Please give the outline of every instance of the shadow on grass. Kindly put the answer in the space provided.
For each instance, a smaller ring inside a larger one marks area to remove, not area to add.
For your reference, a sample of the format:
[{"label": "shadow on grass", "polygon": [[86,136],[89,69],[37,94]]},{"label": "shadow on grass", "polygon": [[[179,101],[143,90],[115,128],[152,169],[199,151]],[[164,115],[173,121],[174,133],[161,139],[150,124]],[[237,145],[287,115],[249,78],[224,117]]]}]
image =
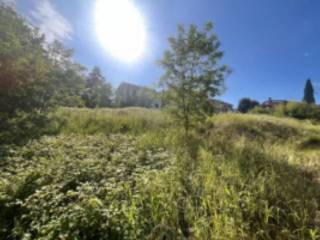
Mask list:
[{"label": "shadow on grass", "polygon": [[291,239],[295,237],[298,239],[311,239],[311,232],[320,229],[318,216],[320,196],[320,185],[316,177],[317,173],[307,169],[289,164],[285,156],[277,155],[273,154],[266,149],[259,148],[248,145],[241,149],[234,152],[233,159],[236,159],[242,179],[246,182],[247,186],[253,197],[250,202],[256,207],[250,214],[244,212],[243,217],[245,221],[249,223],[251,233],[256,233],[256,236],[262,239]]}]

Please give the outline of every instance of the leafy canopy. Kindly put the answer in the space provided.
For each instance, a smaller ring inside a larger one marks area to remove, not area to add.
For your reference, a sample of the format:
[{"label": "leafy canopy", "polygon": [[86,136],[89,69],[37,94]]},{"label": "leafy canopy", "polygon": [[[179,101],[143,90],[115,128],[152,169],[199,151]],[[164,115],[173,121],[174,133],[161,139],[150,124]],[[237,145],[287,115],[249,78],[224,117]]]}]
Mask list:
[{"label": "leafy canopy", "polygon": [[39,34],[38,30],[32,28],[11,8],[0,5],[0,22],[5,24],[0,24],[0,98],[0,111],[9,115],[13,115],[17,111],[22,111],[43,110],[46,106],[47,96],[43,90],[48,87],[49,61],[43,46],[44,42],[44,37]]},{"label": "leafy canopy", "polygon": [[[73,60],[73,50],[66,49],[61,42],[56,41],[50,44],[45,41],[45,36],[40,34],[38,29],[34,27],[18,14],[15,10],[0,3],[0,22],[5,24],[0,24],[0,143],[15,143],[19,142],[23,139],[29,139],[38,136],[45,127],[47,122],[47,114],[53,107],[58,106],[79,107],[84,106],[84,94],[86,86],[86,81],[85,68]],[[111,101],[111,86],[103,82],[104,80],[99,71],[95,70],[88,78],[90,79],[97,78],[101,81],[90,88],[90,96],[94,106],[109,106]]]},{"label": "leafy canopy", "polygon": [[223,52],[220,49],[220,43],[217,36],[213,31],[213,24],[208,22],[201,31],[195,25],[191,25],[187,31],[184,26],[180,25],[176,36],[169,38],[170,49],[165,52],[162,60],[160,60],[160,66],[166,71],[159,84],[164,88],[164,102],[169,108],[176,119],[182,122],[186,132],[195,124],[205,118],[207,111],[207,107],[208,101],[221,93],[224,89],[224,80],[226,75],[230,70],[228,66],[219,64],[223,56]]},{"label": "leafy canopy", "polygon": [[242,113],[246,113],[255,108],[255,107],[260,105],[258,101],[252,100],[249,98],[243,98],[239,101],[238,110],[238,111]]},{"label": "leafy canopy", "polygon": [[102,74],[100,69],[98,67],[94,67],[90,74],[89,75],[86,80],[86,88],[83,97],[84,98],[86,107],[90,108],[101,107],[107,107],[111,106],[112,98],[113,97],[112,88],[111,84],[107,83],[106,80]]},{"label": "leafy canopy", "polygon": [[40,35],[37,29],[33,28],[20,16],[11,8],[0,3],[0,22],[6,24],[0,24],[0,142],[3,143],[20,140],[26,136],[31,137],[38,134],[38,130],[45,122],[43,116],[50,106],[49,101],[52,96],[52,85],[49,78],[50,74],[50,61],[44,46],[44,36]]},{"label": "leafy canopy", "polygon": [[82,98],[82,95],[85,89],[85,80],[86,82],[85,73],[86,68],[81,65],[73,60],[73,49],[66,49],[61,42],[55,41],[48,46],[48,52],[51,62],[51,69],[50,80],[54,85],[54,93],[53,104],[56,105],[70,107],[80,107],[84,106],[84,102]]}]

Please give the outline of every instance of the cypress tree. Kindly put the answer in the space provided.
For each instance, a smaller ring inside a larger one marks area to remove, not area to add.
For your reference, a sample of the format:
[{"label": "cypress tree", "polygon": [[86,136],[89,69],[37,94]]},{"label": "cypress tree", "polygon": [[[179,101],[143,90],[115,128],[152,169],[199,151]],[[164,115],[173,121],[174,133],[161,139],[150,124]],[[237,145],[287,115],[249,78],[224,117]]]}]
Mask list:
[{"label": "cypress tree", "polygon": [[308,79],[305,86],[304,93],[303,101],[309,104],[311,104],[315,103],[314,90],[312,83],[310,79]]}]

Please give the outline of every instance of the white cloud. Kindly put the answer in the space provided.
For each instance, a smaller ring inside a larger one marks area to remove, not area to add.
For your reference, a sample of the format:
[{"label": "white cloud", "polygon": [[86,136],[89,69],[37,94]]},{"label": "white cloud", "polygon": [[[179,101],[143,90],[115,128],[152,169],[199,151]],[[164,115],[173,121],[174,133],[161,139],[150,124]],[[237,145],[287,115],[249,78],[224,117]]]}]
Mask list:
[{"label": "white cloud", "polygon": [[55,40],[63,41],[64,40],[70,40],[72,35],[73,31],[72,27],[68,20],[56,10],[49,0],[38,0],[34,2],[35,8],[30,13],[30,17],[33,23],[39,28],[42,33],[44,33],[48,42],[51,42]]},{"label": "white cloud", "polygon": [[5,4],[13,7],[16,6],[16,0],[0,0],[0,3],[4,3]]}]

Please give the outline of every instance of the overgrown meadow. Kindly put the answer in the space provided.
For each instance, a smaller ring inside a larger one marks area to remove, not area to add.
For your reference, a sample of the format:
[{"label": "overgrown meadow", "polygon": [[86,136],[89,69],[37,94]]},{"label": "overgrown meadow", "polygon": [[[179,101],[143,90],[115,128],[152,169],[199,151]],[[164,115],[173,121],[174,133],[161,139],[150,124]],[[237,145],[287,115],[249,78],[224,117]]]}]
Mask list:
[{"label": "overgrown meadow", "polygon": [[319,180],[320,126],[311,122],[260,115],[222,114],[207,119],[206,124],[187,138],[164,112],[139,108],[90,110],[84,109],[61,108],[50,115],[50,127],[48,134],[23,146],[11,148],[1,157],[0,188],[0,239],[170,239],[320,239],[320,191]]}]

